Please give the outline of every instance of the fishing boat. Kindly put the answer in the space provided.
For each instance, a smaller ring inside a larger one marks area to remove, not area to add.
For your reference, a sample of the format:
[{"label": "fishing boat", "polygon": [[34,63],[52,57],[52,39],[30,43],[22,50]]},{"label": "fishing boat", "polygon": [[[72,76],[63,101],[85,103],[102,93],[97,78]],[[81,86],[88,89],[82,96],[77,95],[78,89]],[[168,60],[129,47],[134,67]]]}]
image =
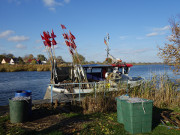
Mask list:
[{"label": "fishing boat", "polygon": [[[95,85],[104,85],[108,84],[109,86],[109,91],[114,91],[117,86],[121,83],[122,85],[125,84],[129,86],[129,87],[133,87],[138,86],[144,82],[144,78],[140,77],[132,77],[128,76],[130,69],[133,65],[124,63],[125,64],[117,64],[119,65],[113,64],[109,65],[97,64],[91,64],[79,66],[79,70],[78,70],[73,67],[56,67],[56,74],[53,74],[54,81],[55,83],[48,86],[44,99],[50,98],[51,91],[53,91],[53,95],[58,97],[63,94],[69,95],[74,94],[74,95],[83,94],[94,92],[95,88]],[[82,82],[79,82],[79,81],[81,77]],[[82,79],[85,78],[87,79]]]},{"label": "fishing boat", "polygon": [[[109,91],[113,91],[116,90],[117,85],[122,84],[126,84],[130,87],[134,87],[139,85],[145,80],[141,77],[129,77],[128,74],[130,70],[130,68],[134,65],[126,63],[119,59],[114,58],[109,52],[110,51],[109,46],[109,33],[106,38],[105,43],[107,47],[106,52],[107,50],[107,60],[109,57],[112,61],[111,63],[103,64],[92,64],[82,65],[78,58],[78,54],[76,48],[76,46],[74,40],[75,38],[69,30],[69,35],[66,33],[63,34],[64,39],[67,46],[72,57],[72,59],[77,58],[78,63],[73,62],[71,66],[67,67],[57,67],[57,64],[55,58],[54,50],[51,50],[51,45],[47,45],[49,40],[48,38],[46,42],[46,38],[50,37],[48,32],[43,32],[44,36],[45,37],[41,36],[44,41],[45,39],[45,46],[49,46],[50,48],[46,49],[49,51],[49,56],[51,60],[52,67],[51,74],[51,83],[48,87],[45,94],[44,99],[50,99],[50,96],[58,99],[70,95],[79,95],[90,93],[95,91],[98,84],[98,87],[104,87],[108,88]],[[62,29],[63,29],[67,28],[63,25]],[[56,37],[53,32],[52,37]]]}]

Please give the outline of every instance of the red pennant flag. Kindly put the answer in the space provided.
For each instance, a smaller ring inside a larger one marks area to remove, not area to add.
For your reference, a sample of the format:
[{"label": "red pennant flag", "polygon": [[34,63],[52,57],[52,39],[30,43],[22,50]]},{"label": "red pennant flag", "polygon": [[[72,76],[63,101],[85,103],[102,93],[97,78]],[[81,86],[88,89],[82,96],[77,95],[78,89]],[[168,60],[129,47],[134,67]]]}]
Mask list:
[{"label": "red pennant flag", "polygon": [[53,31],[52,29],[51,37],[53,38],[57,37],[56,36]]},{"label": "red pennant flag", "polygon": [[74,53],[72,49],[71,48],[70,52],[73,56],[74,54]]},{"label": "red pennant flag", "polygon": [[73,39],[71,39],[71,47],[75,50],[77,47]]},{"label": "red pennant flag", "polygon": [[47,35],[45,31],[43,31],[44,41],[47,37]]},{"label": "red pennant flag", "polygon": [[66,45],[70,47],[71,45],[72,44],[68,41],[65,41]]},{"label": "red pennant flag", "polygon": [[43,41],[44,45],[47,46],[46,41]]},{"label": "red pennant flag", "polygon": [[69,31],[70,35],[71,40],[72,39],[76,39],[74,35]]},{"label": "red pennant flag", "polygon": [[62,29],[66,29],[66,27],[65,26],[61,24]]},{"label": "red pennant flag", "polygon": [[51,47],[51,41],[49,40],[50,41],[45,41],[45,44],[49,47]]},{"label": "red pennant flag", "polygon": [[71,43],[71,47],[75,50],[77,46],[76,45],[75,43]]},{"label": "red pennant flag", "polygon": [[64,38],[65,39],[69,40],[69,36],[68,35],[64,33],[65,34],[62,34]]},{"label": "red pennant flag", "polygon": [[48,31],[47,32],[47,37],[50,38],[51,38],[51,37]]},{"label": "red pennant flag", "polygon": [[48,31],[47,34],[44,30],[43,34],[44,36],[44,40],[51,38],[51,36],[50,36]]},{"label": "red pennant flag", "polygon": [[54,38],[52,40],[52,44],[54,45],[58,44],[57,43]]},{"label": "red pennant flag", "polygon": [[45,40],[45,38],[41,35],[42,40]]}]

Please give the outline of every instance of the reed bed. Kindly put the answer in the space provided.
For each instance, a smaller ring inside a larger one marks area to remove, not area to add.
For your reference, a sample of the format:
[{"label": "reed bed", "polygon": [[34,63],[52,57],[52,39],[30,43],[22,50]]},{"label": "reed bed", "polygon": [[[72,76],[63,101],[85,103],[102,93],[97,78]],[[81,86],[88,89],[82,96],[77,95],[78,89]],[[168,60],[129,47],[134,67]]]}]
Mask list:
[{"label": "reed bed", "polygon": [[115,98],[121,95],[126,94],[126,85],[122,87],[122,85],[118,85],[117,88],[112,88],[114,89],[113,91],[109,91],[109,84],[99,84],[101,85],[97,85],[96,90],[96,95],[95,92],[94,92],[86,96],[84,100],[82,100],[82,107],[85,114],[99,112],[108,112],[115,111],[116,109],[116,102]]},{"label": "reed bed", "polygon": [[89,95],[88,94],[82,102],[82,107],[85,113],[105,112],[112,111],[116,110],[116,102],[115,98],[122,95],[127,94],[131,97],[137,97],[141,98],[150,99],[154,101],[154,106],[162,108],[180,107],[180,91],[178,91],[178,85],[171,81],[167,75],[154,75],[151,80],[147,80],[139,86],[131,88],[130,87],[126,88],[126,86],[121,87],[123,86],[120,84],[118,85],[115,91],[108,91],[108,89],[105,85],[100,87],[98,85],[97,90],[97,91],[101,91],[96,93],[96,95],[93,93]]},{"label": "reed bed", "polygon": [[180,91],[178,91],[178,85],[171,81],[167,75],[154,75],[151,80],[148,80],[144,83],[138,87],[133,87],[135,88],[130,89],[129,94],[131,97],[136,97],[150,99],[154,101],[154,105],[161,108],[166,107],[180,107]]}]

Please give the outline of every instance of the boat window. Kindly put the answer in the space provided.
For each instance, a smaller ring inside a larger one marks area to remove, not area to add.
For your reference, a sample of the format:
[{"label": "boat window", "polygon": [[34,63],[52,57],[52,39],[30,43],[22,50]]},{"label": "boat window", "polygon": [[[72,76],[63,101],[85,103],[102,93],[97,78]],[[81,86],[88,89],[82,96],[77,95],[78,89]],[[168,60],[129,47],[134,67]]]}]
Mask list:
[{"label": "boat window", "polygon": [[94,68],[93,67],[92,72],[101,72],[102,69],[100,68]]},{"label": "boat window", "polygon": [[125,67],[124,70],[124,74],[128,74],[128,67]]},{"label": "boat window", "polygon": [[122,73],[122,68],[119,68],[119,72]]},{"label": "boat window", "polygon": [[108,72],[113,72],[113,68],[108,68]]},{"label": "boat window", "polygon": [[91,73],[91,69],[89,68],[87,68],[87,73]]}]

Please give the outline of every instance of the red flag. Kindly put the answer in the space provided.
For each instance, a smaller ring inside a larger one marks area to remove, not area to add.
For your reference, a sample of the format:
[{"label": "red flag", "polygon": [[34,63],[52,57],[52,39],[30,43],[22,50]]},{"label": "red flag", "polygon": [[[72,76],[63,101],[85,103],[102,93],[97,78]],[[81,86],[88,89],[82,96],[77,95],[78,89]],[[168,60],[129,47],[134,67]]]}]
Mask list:
[{"label": "red flag", "polygon": [[69,40],[69,36],[68,35],[64,33],[65,34],[62,34],[64,38],[65,39]]},{"label": "red flag", "polygon": [[47,37],[50,38],[51,38],[51,37],[48,31],[47,32]]},{"label": "red flag", "polygon": [[50,41],[45,41],[45,44],[49,47],[51,47],[51,41],[49,40]]},{"label": "red flag", "polygon": [[56,36],[53,31],[52,29],[51,37],[53,38],[57,37]]},{"label": "red flag", "polygon": [[72,39],[76,39],[74,35],[69,31],[70,35],[71,40]]},{"label": "red flag", "polygon": [[43,41],[44,45],[47,46],[46,41]]},{"label": "red flag", "polygon": [[47,35],[45,31],[43,31],[44,39],[44,41],[47,37]]},{"label": "red flag", "polygon": [[57,43],[54,38],[52,40],[52,44],[54,45],[58,44]]},{"label": "red flag", "polygon": [[72,48],[70,51],[71,55],[73,55],[74,54]]},{"label": "red flag", "polygon": [[51,35],[50,37],[49,32],[45,32],[44,30],[43,34],[44,36],[44,40],[51,38]]},{"label": "red flag", "polygon": [[77,47],[73,39],[71,39],[71,47],[74,49],[78,48]]},{"label": "red flag", "polygon": [[45,38],[41,35],[42,40],[45,40]]},{"label": "red flag", "polygon": [[70,47],[71,45],[72,44],[68,41],[65,41],[66,45]]},{"label": "red flag", "polygon": [[71,47],[75,50],[77,46],[76,45],[75,43],[71,43]]},{"label": "red flag", "polygon": [[61,24],[62,29],[66,29],[66,27],[65,26]]}]

